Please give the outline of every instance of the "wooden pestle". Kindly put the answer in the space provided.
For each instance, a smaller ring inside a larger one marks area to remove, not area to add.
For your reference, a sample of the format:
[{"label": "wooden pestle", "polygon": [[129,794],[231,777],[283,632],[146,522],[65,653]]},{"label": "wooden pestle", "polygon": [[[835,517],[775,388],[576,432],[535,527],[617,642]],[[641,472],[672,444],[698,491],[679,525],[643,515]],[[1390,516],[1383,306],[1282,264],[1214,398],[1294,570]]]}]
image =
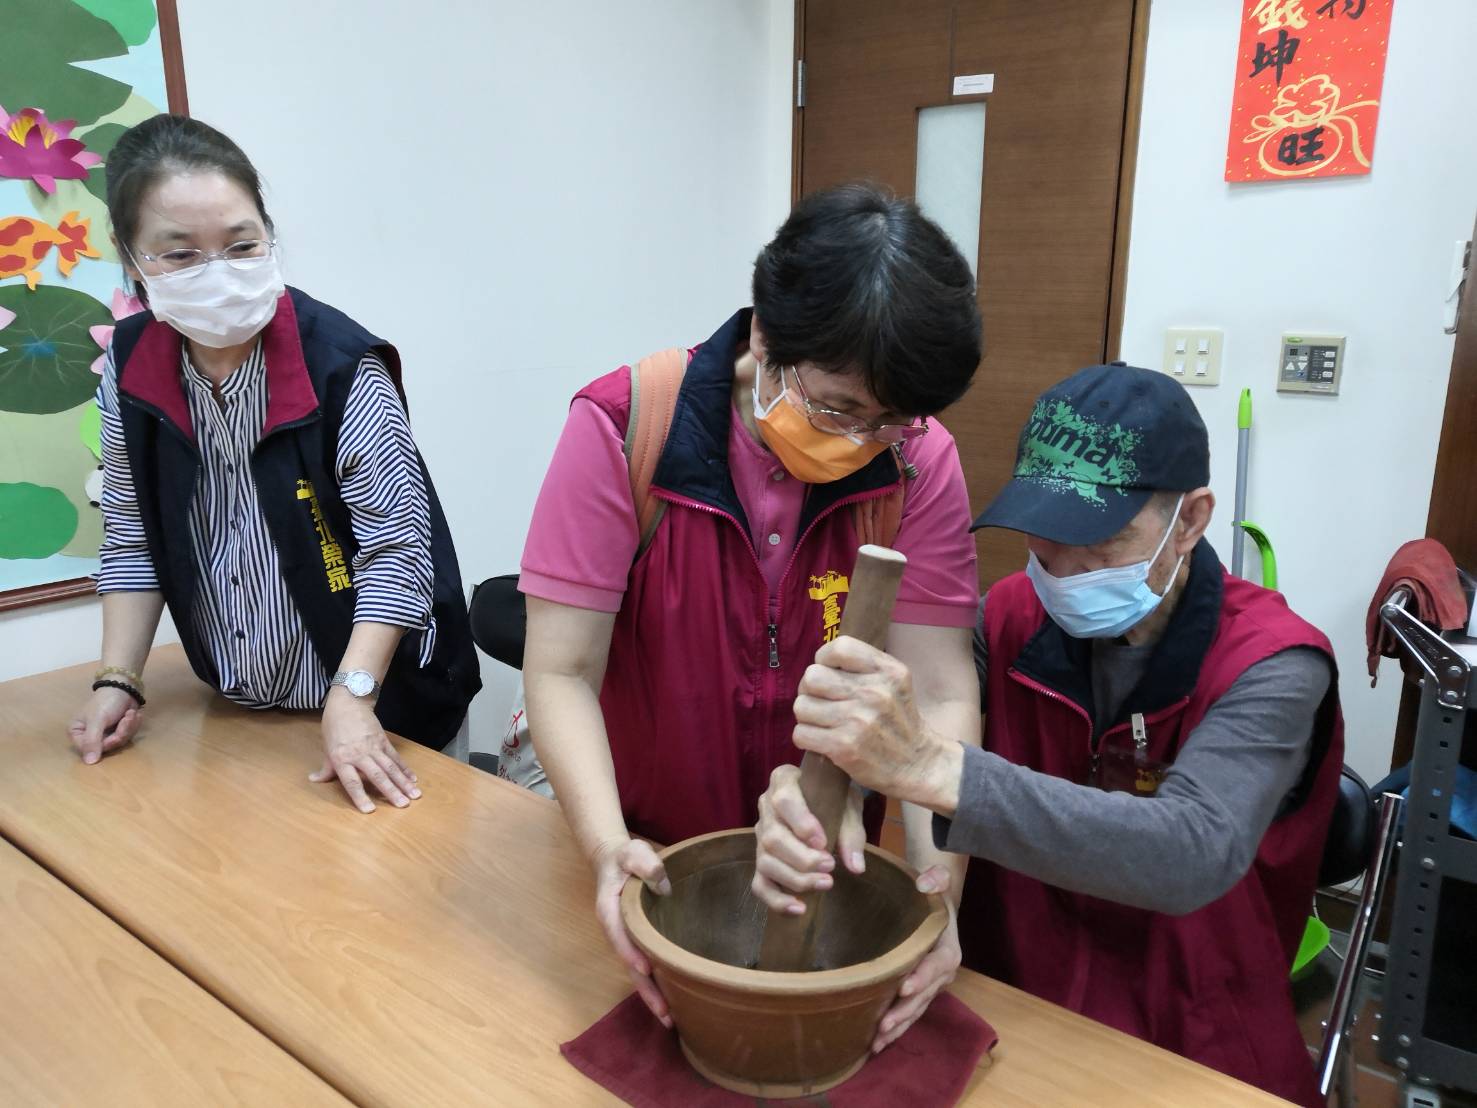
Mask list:
[{"label": "wooden pestle", "polygon": [[[896,596],[907,558],[896,550],[870,544],[859,547],[838,632],[883,649]],[[800,895],[807,909],[803,915],[768,912],[758,965],[763,970],[798,971],[810,970],[824,897],[824,891]],[[801,763],[801,788],[806,804],[824,828],[827,851],[834,854],[851,784],[849,776],[826,757],[807,751]]]}]

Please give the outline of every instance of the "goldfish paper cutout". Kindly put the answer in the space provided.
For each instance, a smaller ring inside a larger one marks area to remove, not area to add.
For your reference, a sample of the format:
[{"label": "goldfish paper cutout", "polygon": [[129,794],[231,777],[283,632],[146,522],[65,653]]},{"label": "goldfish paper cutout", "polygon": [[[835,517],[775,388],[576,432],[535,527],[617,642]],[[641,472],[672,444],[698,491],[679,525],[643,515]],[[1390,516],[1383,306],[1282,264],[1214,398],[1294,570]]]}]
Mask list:
[{"label": "goldfish paper cutout", "polygon": [[13,216],[0,218],[0,279],[24,275],[28,288],[34,290],[41,278],[38,266],[54,245],[58,254],[58,270],[64,278],[69,275],[81,257],[97,258],[101,256],[90,244],[90,219],[80,219],[77,210],[64,215],[55,227],[28,216]]},{"label": "goldfish paper cutout", "polygon": [[31,180],[47,194],[55,194],[57,179],[85,180],[91,169],[103,161],[100,155],[87,151],[83,142],[69,137],[76,124],[74,120],[50,122],[42,110],[28,107],[12,116],[0,105],[0,177]]}]

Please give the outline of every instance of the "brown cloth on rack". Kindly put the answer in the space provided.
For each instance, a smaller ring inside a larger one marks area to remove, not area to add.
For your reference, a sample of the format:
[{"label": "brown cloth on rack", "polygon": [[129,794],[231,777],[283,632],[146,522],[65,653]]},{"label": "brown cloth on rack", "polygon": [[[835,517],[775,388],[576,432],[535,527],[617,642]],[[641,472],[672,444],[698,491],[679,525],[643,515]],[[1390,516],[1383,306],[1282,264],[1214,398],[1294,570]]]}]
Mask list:
[{"label": "brown cloth on rack", "polygon": [[1396,641],[1380,618],[1380,610],[1391,592],[1401,586],[1411,589],[1412,599],[1406,610],[1421,621],[1446,631],[1464,628],[1467,618],[1467,604],[1455,563],[1447,549],[1437,540],[1427,538],[1408,542],[1399,548],[1389,563],[1369,606],[1366,623],[1369,674],[1375,683],[1380,656],[1397,657],[1399,652]]},{"label": "brown cloth on rack", "polygon": [[998,1038],[990,1025],[952,995],[943,992],[904,1035],[871,1060],[855,1076],[829,1092],[799,1101],[772,1101],[741,1095],[712,1085],[694,1071],[683,1056],[676,1034],[664,1028],[649,1012],[639,997],[633,994],[576,1039],[560,1045],[565,1058],[593,1080],[637,1108],[762,1108],[766,1105],[825,1104],[832,1108],[891,1108],[902,1103],[912,1108],[946,1108],[958,1102],[984,1053],[993,1048]]}]

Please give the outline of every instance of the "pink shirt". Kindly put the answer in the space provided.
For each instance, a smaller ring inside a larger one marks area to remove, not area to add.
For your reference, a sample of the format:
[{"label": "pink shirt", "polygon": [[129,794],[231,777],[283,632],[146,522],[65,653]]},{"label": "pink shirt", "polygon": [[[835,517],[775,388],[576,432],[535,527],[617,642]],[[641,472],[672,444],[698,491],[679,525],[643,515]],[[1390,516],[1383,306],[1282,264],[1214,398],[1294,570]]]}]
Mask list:
[{"label": "pink shirt", "polygon": [[[619,433],[603,410],[586,399],[575,399],[538,497],[523,554],[519,588],[525,594],[576,607],[607,612],[619,611],[639,541],[628,467]],[[975,544],[969,530],[972,517],[954,440],[940,424],[930,420],[930,432],[904,449],[921,474],[906,487],[903,516],[894,546],[909,557],[895,610],[896,623],[972,628],[979,599]],[[749,520],[754,547],[770,591],[774,593],[794,551],[806,485],[790,476],[768,450],[753,440],[734,407],[729,432],[729,467],[735,490]]]}]

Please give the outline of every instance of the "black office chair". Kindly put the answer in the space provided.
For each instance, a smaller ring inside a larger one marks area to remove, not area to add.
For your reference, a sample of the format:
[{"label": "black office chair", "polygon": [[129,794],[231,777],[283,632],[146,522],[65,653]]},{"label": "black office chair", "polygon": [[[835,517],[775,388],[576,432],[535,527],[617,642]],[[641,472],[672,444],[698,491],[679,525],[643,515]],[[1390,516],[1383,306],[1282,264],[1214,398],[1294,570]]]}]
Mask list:
[{"label": "black office chair", "polygon": [[[1317,879],[1318,889],[1325,889],[1347,884],[1365,872],[1373,849],[1376,830],[1376,811],[1368,787],[1353,769],[1343,765]],[[1308,921],[1303,941],[1292,968],[1293,980],[1300,980],[1310,971],[1324,949],[1328,948],[1329,930],[1317,916],[1315,903],[1314,914]]]},{"label": "black office chair", "polygon": [[1373,932],[1396,843],[1404,799],[1398,794],[1386,792],[1377,805],[1366,783],[1348,765],[1343,767],[1319,873],[1319,887],[1340,886],[1362,876],[1363,884],[1347,947],[1336,979],[1316,1069],[1321,1095],[1333,1095],[1335,1105],[1346,1106],[1354,1095],[1353,1032],[1357,1014],[1359,982],[1363,976]]},{"label": "black office chair", "polygon": [[522,669],[526,626],[526,606],[524,596],[517,589],[519,575],[515,573],[491,577],[474,586],[469,608],[472,635],[475,645],[493,659],[518,670]]},{"label": "black office chair", "polygon": [[[522,669],[526,628],[526,607],[524,597],[517,589],[518,574],[507,574],[486,579],[474,586],[469,605],[469,616],[474,644],[493,659],[518,670]],[[496,775],[500,761],[496,754],[474,752],[469,757],[470,765]]]},{"label": "black office chair", "polygon": [[1319,870],[1318,883],[1321,888],[1347,884],[1365,872],[1374,846],[1377,823],[1376,805],[1367,785],[1353,769],[1346,765],[1342,769],[1337,797]]}]

